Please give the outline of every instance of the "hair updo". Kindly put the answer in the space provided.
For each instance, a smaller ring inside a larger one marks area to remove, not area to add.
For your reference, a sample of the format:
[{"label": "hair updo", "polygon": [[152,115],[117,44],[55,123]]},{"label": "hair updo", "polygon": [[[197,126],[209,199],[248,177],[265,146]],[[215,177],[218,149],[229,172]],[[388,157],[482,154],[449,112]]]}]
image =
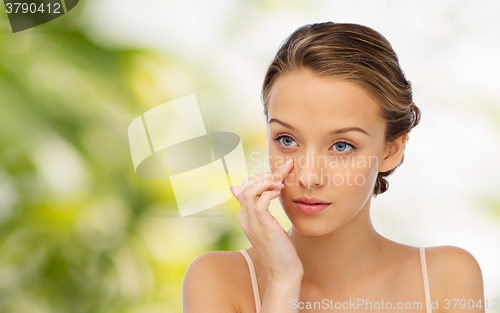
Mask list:
[{"label": "hair updo", "polygon": [[[398,58],[391,45],[380,33],[368,27],[356,24],[325,22],[305,25],[296,30],[283,42],[268,69],[262,87],[262,100],[264,107],[264,114],[267,121],[268,115],[269,97],[274,83],[281,74],[298,72],[302,68],[308,69],[320,76],[333,76],[357,83],[375,98],[380,108],[379,112],[387,124],[385,138],[387,143],[407,133],[420,122],[420,111],[413,101],[411,85],[406,79],[400,66]],[[378,174],[373,193],[376,196],[387,191],[389,184],[385,178],[393,172],[403,161],[404,155],[401,161],[395,168]]]}]

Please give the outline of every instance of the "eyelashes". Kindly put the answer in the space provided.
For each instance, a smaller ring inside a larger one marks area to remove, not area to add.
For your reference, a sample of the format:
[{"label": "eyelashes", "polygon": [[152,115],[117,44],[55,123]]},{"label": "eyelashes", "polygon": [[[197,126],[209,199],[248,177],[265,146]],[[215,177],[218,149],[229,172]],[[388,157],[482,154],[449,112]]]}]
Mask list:
[{"label": "eyelashes", "polygon": [[285,147],[290,147],[285,145],[279,141],[283,138],[287,138],[293,140],[295,143],[295,140],[291,137],[287,135],[279,134],[281,135],[279,135],[272,139],[277,142],[275,143],[278,145],[282,144],[280,145],[283,145]]},{"label": "eyelashes", "polygon": [[[354,151],[359,148],[354,144],[346,140],[342,139],[337,141],[330,147],[336,147],[338,148],[333,150],[342,154],[346,154]],[[290,135],[286,134],[280,134],[275,137],[272,139],[276,142],[276,146],[281,150],[286,152],[289,147],[297,146],[296,145],[290,146],[288,146],[282,143],[281,139],[283,138],[291,140],[296,143],[295,139]]]}]

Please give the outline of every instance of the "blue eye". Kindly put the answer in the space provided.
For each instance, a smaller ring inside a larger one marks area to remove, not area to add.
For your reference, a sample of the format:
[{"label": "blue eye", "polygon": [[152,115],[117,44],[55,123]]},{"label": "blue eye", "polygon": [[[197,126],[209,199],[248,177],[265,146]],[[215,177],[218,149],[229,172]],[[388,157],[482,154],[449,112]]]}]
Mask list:
[{"label": "blue eye", "polygon": [[353,149],[353,146],[345,142],[338,142],[334,144],[333,147],[335,147],[337,151],[341,152],[348,151]]},{"label": "blue eye", "polygon": [[274,140],[279,140],[279,141],[283,146],[288,147],[292,146],[292,143],[296,142],[290,137],[286,136],[281,136]]}]

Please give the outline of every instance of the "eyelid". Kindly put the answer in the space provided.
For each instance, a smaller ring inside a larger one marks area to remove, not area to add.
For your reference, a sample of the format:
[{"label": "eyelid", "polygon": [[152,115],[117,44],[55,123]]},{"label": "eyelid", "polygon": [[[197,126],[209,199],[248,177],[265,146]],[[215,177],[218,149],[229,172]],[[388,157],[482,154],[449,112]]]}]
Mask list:
[{"label": "eyelid", "polygon": [[339,140],[332,144],[332,146],[338,143],[344,143],[351,146],[353,149],[357,149],[358,147],[358,146],[351,142],[347,140],[343,139],[339,139]]}]

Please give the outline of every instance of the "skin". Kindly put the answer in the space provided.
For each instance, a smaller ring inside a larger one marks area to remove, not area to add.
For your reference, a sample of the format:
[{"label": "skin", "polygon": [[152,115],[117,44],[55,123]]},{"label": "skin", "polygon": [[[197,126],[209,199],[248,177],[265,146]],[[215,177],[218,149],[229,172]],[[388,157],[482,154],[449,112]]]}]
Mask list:
[{"label": "skin", "polygon": [[[270,94],[268,119],[278,119],[295,129],[293,130],[276,121],[268,124],[270,171],[247,179],[239,186],[233,186],[232,191],[242,207],[236,218],[253,247],[247,249],[255,265],[263,312],[299,312],[290,308],[290,299],[309,302],[331,299],[339,302],[360,299],[376,302],[425,302],[418,248],[390,241],[374,229],[370,217],[370,206],[377,173],[395,168],[402,159],[407,136],[403,135],[392,142],[385,142],[386,122],[378,115],[378,103],[360,86],[334,77],[320,77],[305,69],[298,72],[279,76]],[[183,312],[255,312],[255,308],[248,267],[240,252],[208,252],[196,258],[188,267],[183,283]],[[438,308],[432,312],[484,312],[484,308],[463,309],[445,299],[473,299],[476,305],[484,297],[481,271],[477,262],[471,254],[460,248],[448,246],[426,248],[427,265],[432,301],[438,301]],[[314,196],[331,203],[326,210],[314,215],[307,215],[297,210],[292,200],[301,196]],[[269,202],[277,196],[293,226],[286,233],[268,210]],[[367,132],[352,131],[331,135],[330,131],[346,127],[359,127]],[[404,312],[424,312],[423,309],[405,309]],[[310,309],[303,312],[323,312],[324,309]],[[272,139],[281,134],[288,136],[277,141]],[[311,166],[318,158],[329,162],[320,161],[319,165]],[[292,164],[282,165],[286,159],[293,159]],[[346,140],[348,145],[337,143]]]}]

